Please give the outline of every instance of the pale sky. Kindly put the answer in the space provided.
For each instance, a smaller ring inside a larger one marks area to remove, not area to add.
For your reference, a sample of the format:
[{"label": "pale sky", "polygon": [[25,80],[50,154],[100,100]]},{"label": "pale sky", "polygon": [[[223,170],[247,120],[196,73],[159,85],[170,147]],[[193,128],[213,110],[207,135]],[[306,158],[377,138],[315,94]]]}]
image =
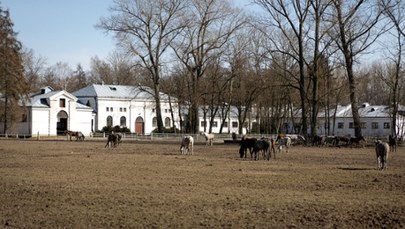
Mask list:
[{"label": "pale sky", "polygon": [[18,33],[17,38],[25,47],[34,51],[35,56],[39,56],[47,60],[48,65],[53,65],[58,62],[65,62],[69,64],[72,69],[76,69],[77,64],[81,64],[86,71],[88,69],[90,58],[97,56],[101,59],[103,59],[116,48],[114,42],[112,35],[106,35],[102,30],[94,28],[101,18],[109,15],[108,9],[112,4],[113,0],[0,0],[2,9],[9,9],[11,18],[14,24],[14,31]]},{"label": "pale sky", "polygon": [[[0,0],[0,6],[4,9],[9,9],[11,18],[14,24],[14,31],[18,33],[17,38],[25,47],[34,51],[35,56],[45,58],[49,66],[59,62],[68,63],[73,70],[80,63],[85,70],[89,70],[90,59],[96,56],[102,59],[107,58],[115,49],[115,42],[111,33],[107,35],[103,30],[95,28],[101,17],[108,17],[110,14],[108,8],[113,5],[113,0]],[[249,0],[232,0],[241,7],[248,4]]]}]

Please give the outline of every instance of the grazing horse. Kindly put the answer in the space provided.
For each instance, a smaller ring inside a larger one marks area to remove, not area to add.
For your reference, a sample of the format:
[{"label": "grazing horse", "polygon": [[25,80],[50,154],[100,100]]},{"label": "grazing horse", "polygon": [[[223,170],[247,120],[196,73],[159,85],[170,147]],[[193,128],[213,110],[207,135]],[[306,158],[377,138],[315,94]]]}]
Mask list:
[{"label": "grazing horse", "polygon": [[292,141],[292,144],[296,145],[297,144],[303,144],[307,141],[305,139],[302,135],[292,134],[287,134],[286,137],[290,137]]},{"label": "grazing horse", "polygon": [[64,133],[67,137],[68,136],[70,141],[72,141],[72,136],[76,138],[76,141],[79,140],[83,141],[84,139],[84,135],[79,131],[75,131],[65,130]]},{"label": "grazing horse", "polygon": [[[359,145],[361,141],[364,141],[366,144],[366,140],[363,136],[360,136],[356,137],[351,137],[349,140],[349,145],[353,145],[354,143]],[[364,148],[364,145],[363,146]]]},{"label": "grazing horse", "polygon": [[315,145],[319,147],[321,147],[323,145],[324,139],[322,136],[316,135],[315,135],[312,140],[312,145],[315,146]]},{"label": "grazing horse", "polygon": [[114,148],[120,145],[122,137],[121,134],[117,134],[111,133],[113,134],[109,134],[107,138],[107,142],[105,146],[105,149],[108,145],[109,148],[114,147]]},{"label": "grazing horse", "polygon": [[267,140],[263,139],[259,139],[261,140],[257,140],[253,148],[253,152],[254,158],[255,160],[259,160],[259,155],[260,151],[262,151],[263,159],[265,159],[269,160],[271,156],[271,152],[269,152],[270,144]]},{"label": "grazing horse", "polygon": [[284,146],[286,149],[287,154],[289,151],[289,149],[292,143],[292,141],[290,137],[281,137],[279,134],[276,139],[276,141],[278,144],[278,152],[281,152]]},{"label": "grazing horse", "polygon": [[193,155],[193,152],[194,140],[192,136],[184,136],[181,143],[180,151],[182,155],[189,154],[191,149],[191,155]]},{"label": "grazing horse", "polygon": [[375,146],[377,161],[377,168],[381,170],[387,168],[387,164],[388,154],[390,150],[389,144],[381,141],[382,140],[378,140],[375,142]]},{"label": "grazing horse", "polygon": [[323,144],[323,145],[327,147],[327,146],[331,145],[332,146],[336,145],[336,137],[334,136],[326,136],[324,141]]},{"label": "grazing horse", "polygon": [[240,145],[240,151],[239,149],[240,158],[247,157],[247,152],[248,148],[251,156],[251,159],[253,154],[252,151],[254,146],[255,146],[257,139],[255,138],[248,138],[245,136],[243,136]]},{"label": "grazing horse", "polygon": [[215,134],[210,134],[203,132],[201,132],[201,136],[202,135],[205,137],[206,141],[206,145],[211,145],[211,146],[213,145],[214,135]]},{"label": "grazing horse", "polygon": [[393,137],[391,136],[393,135],[389,135],[388,140],[389,140],[388,143],[390,147],[391,151],[391,152],[395,152],[397,147],[397,142],[395,138]]},{"label": "grazing horse", "polygon": [[348,137],[344,136],[336,136],[335,139],[335,143],[337,147],[340,147],[339,142],[345,142],[347,146],[349,144],[350,140]]},{"label": "grazing horse", "polygon": [[82,132],[78,131],[76,136],[76,140],[80,141],[84,141],[85,137]]}]

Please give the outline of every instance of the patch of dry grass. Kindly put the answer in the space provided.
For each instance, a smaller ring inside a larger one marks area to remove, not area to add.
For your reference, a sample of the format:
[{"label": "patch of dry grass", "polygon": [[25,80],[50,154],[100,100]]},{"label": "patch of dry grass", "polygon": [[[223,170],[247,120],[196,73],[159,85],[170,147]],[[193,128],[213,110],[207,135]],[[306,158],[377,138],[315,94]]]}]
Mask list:
[{"label": "patch of dry grass", "polygon": [[118,149],[104,149],[105,142],[29,141],[1,140],[0,151],[0,227],[11,228],[210,228],[399,228],[405,227],[405,208],[404,193],[405,187],[404,148],[390,155],[388,171],[377,171],[374,150],[370,148],[340,148],[293,147],[290,152],[277,155],[277,159],[256,161],[238,158],[238,146],[218,144],[211,147],[196,144],[193,156],[179,155],[179,144],[161,144],[154,142],[124,142]]}]

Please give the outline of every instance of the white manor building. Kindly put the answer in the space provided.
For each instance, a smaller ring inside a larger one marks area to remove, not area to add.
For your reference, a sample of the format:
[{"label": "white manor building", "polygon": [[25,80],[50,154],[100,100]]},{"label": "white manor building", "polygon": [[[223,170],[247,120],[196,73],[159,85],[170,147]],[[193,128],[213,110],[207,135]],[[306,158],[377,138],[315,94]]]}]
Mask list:
[{"label": "white manor building", "polygon": [[[23,136],[35,136],[39,135],[46,136],[55,136],[64,132],[64,130],[69,129],[81,130],[83,133],[88,135],[91,131],[92,120],[94,119],[95,115],[92,108],[82,104],[78,101],[77,97],[66,91],[55,91],[50,87],[44,87],[39,93],[33,94],[29,97],[28,101],[25,101],[26,112],[22,116],[22,121],[11,126],[7,132],[9,134],[13,134]],[[3,125],[2,123],[0,126],[0,131],[4,134]]]},{"label": "white manor building", "polygon": [[[133,133],[141,135],[147,135],[157,128],[157,123],[155,107],[155,101],[153,97],[153,93],[151,89],[147,87],[142,87],[115,85],[102,85],[94,84],[72,93],[78,98],[80,102],[91,107],[96,115],[94,122],[93,131],[100,130],[106,126],[114,126],[127,127]],[[179,111],[176,98],[171,97],[171,105],[169,102],[169,95],[162,93],[160,94],[161,104],[162,120],[165,128],[170,128],[174,125],[180,130]],[[232,111],[230,116],[227,120],[222,132],[227,133],[229,128],[237,133],[238,127],[237,117]],[[222,120],[218,114],[213,123],[212,132],[218,133]],[[199,130],[204,132],[204,122],[202,116],[202,112],[200,112],[200,122]],[[206,124],[207,131],[209,127],[208,117],[207,116]],[[232,125],[228,128],[228,122]],[[172,114],[171,110],[173,110],[173,119]]]},{"label": "white manor building", "polygon": [[[80,102],[91,107],[96,114],[92,131],[102,130],[103,127],[110,126],[115,126],[126,127],[132,132],[140,135],[149,134],[157,127],[155,104],[151,88],[146,87],[142,87],[115,85],[93,84],[72,93],[78,98]],[[179,119],[178,110],[175,98],[171,98],[171,108],[168,95],[161,93],[160,97],[161,101],[162,120],[165,128],[169,128],[174,126],[179,127]],[[174,121],[172,118],[171,109],[173,109]]]},{"label": "white manor building", "polygon": [[[106,126],[115,126],[126,127],[133,133],[141,135],[149,135],[157,126],[155,104],[151,89],[147,87],[138,87],[132,86],[93,84],[72,93],[65,91],[56,91],[49,87],[42,88],[40,92],[30,96],[30,100],[25,102],[26,110],[21,122],[14,124],[7,130],[8,134],[13,134],[34,136],[38,135],[47,136],[56,136],[66,130],[81,131],[86,137]],[[367,137],[378,137],[391,135],[391,111],[388,106],[374,106],[364,103],[359,109],[363,135]],[[317,135],[354,135],[351,105],[338,107],[329,111],[329,131],[325,123],[327,117],[324,112],[319,112]],[[174,125],[180,130],[180,123],[176,98],[170,98],[171,102],[170,106],[168,94],[161,93],[161,102],[162,120],[165,128],[170,128]],[[238,133],[239,126],[236,108],[232,108],[225,121],[221,118],[224,114],[217,113],[212,124],[212,133],[218,133],[222,122],[225,122],[221,133]],[[404,136],[405,128],[405,107],[400,106],[397,117],[395,130],[398,136]],[[200,109],[199,120],[199,131],[209,131],[209,115],[204,121],[202,109]],[[280,131],[287,133],[293,133],[292,124],[287,120]],[[257,121],[248,119],[245,127],[250,127]],[[2,123],[0,123],[0,132],[4,133]],[[242,128],[243,134],[247,132],[246,128]],[[297,121],[301,117],[294,117]]]},{"label": "white manor building", "polygon": [[[26,112],[22,121],[13,125],[7,132],[7,134],[25,136],[54,136],[62,134],[65,130],[80,131],[86,136],[89,136],[96,131],[102,130],[106,126],[115,126],[126,127],[133,133],[141,135],[149,135],[157,126],[155,102],[150,88],[146,87],[127,86],[117,85],[93,84],[72,93],[70,93],[64,90],[56,91],[49,87],[42,88],[40,92],[30,96],[28,101],[25,102]],[[168,94],[160,93],[161,102],[162,120],[165,128],[170,128],[174,126],[180,130],[180,123],[176,98],[171,98],[171,104],[170,106]],[[236,114],[231,114],[223,130],[224,133],[228,133],[228,128],[237,133],[238,127],[238,123]],[[212,132],[218,133],[222,120],[218,113],[212,128]],[[204,122],[202,117],[200,117],[200,131],[204,131]],[[206,123],[206,131],[209,127],[208,117]],[[0,131],[3,132],[3,126],[0,122]],[[173,114],[170,112],[173,108]],[[229,128],[228,122],[231,124]]]}]

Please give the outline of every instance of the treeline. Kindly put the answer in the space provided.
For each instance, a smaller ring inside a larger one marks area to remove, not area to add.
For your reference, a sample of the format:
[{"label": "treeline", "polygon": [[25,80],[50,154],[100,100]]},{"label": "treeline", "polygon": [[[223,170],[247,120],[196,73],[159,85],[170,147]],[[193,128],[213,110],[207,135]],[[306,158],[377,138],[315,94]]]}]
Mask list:
[{"label": "treeline", "polygon": [[[403,41],[405,37],[404,2],[399,0],[305,0],[252,0],[246,10],[227,0],[170,0],[160,1],[150,0],[130,1],[118,0],[111,5],[110,14],[101,18],[97,25],[99,29],[113,34],[118,45],[117,50],[106,59],[92,58],[90,69],[85,70],[79,65],[73,70],[67,64],[59,63],[54,66],[47,66],[46,61],[35,56],[32,50],[19,50],[24,68],[21,74],[28,82],[29,91],[35,91],[42,86],[51,86],[55,89],[64,89],[71,92],[93,83],[132,85],[146,85],[152,88],[156,95],[165,92],[178,99],[179,109],[187,109],[186,132],[197,132],[199,126],[198,113],[201,107],[207,122],[213,122],[207,118],[219,115],[226,121],[232,105],[237,109],[241,129],[250,117],[261,121],[248,129],[260,133],[277,133],[286,121],[293,121],[295,131],[306,136],[316,134],[318,112],[322,109],[332,108],[340,104],[352,104],[355,136],[361,135],[360,119],[357,109],[362,102],[391,105],[394,129],[399,104],[404,101]],[[160,97],[155,96],[158,130],[164,130],[160,112]],[[299,111],[300,119],[291,120],[292,114]],[[2,94],[6,96],[5,89],[2,85]],[[5,69],[4,63],[0,68]]]}]

